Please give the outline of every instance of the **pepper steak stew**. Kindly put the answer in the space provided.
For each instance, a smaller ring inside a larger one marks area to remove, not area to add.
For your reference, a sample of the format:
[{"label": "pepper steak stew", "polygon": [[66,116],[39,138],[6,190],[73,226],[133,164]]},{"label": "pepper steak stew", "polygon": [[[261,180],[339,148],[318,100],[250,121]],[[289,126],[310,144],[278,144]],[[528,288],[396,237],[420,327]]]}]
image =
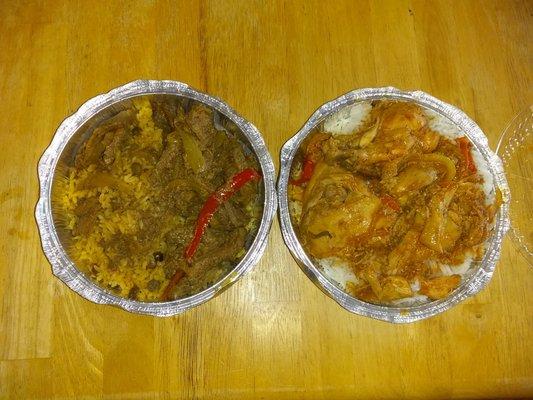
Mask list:
[{"label": "pepper steak stew", "polygon": [[241,260],[256,234],[262,211],[262,185],[259,165],[244,136],[233,122],[202,103],[170,96],[149,96],[133,99],[133,106],[120,112],[97,126],[81,148],[54,190],[54,203],[56,219],[70,235],[68,252],[77,266],[101,286],[119,296],[142,301],[166,301],[195,294],[221,279]]}]

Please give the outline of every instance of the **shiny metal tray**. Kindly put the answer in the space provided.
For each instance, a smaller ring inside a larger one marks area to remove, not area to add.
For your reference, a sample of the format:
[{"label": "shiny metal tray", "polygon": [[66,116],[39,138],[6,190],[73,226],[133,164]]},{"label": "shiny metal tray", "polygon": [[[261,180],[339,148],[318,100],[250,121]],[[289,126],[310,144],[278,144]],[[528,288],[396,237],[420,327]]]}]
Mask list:
[{"label": "shiny metal tray", "polygon": [[[38,170],[40,185],[40,194],[35,213],[44,252],[52,266],[53,273],[73,290],[85,298],[99,304],[108,304],[120,307],[130,312],[160,316],[169,316],[180,313],[209,300],[238,280],[256,264],[266,247],[269,230],[277,208],[275,189],[275,170],[272,160],[261,135],[255,126],[240,116],[223,101],[193,89],[184,83],[173,81],[140,80],[132,82],[90,99],[71,116],[64,120],[57,130],[50,145],[39,160]],[[260,164],[263,176],[264,202],[262,217],[256,236],[242,260],[237,264],[231,272],[207,289],[192,296],[168,302],[140,302],[119,297],[105,290],[97,285],[77,268],[66,252],[54,220],[51,199],[54,179],[61,173],[61,165],[65,159],[72,159],[80,145],[85,141],[95,125],[130,104],[132,98],[145,95],[169,95],[196,100],[214,109],[234,122],[248,141]]]},{"label": "shiny metal tray", "polygon": [[[302,128],[290,139],[286,142],[281,151],[281,169],[278,181],[278,197],[280,209],[281,229],[287,246],[305,274],[322,290],[348,311],[380,320],[396,323],[406,323],[424,319],[445,311],[468,297],[477,293],[485,287],[491,278],[500,255],[503,237],[509,228],[508,212],[510,195],[501,160],[490,150],[487,138],[475,122],[459,109],[443,102],[421,91],[407,92],[390,87],[370,88],[351,91],[325,104],[315,111]],[[447,298],[414,306],[384,306],[367,303],[351,296],[326,276],[307,254],[299,241],[292,224],[289,211],[288,192],[288,181],[293,160],[300,145],[306,136],[327,117],[347,106],[357,102],[378,99],[387,99],[413,102],[448,118],[469,138],[487,163],[494,180],[495,186],[501,190],[504,202],[496,216],[493,230],[486,244],[486,250],[482,260],[463,281]]]}]

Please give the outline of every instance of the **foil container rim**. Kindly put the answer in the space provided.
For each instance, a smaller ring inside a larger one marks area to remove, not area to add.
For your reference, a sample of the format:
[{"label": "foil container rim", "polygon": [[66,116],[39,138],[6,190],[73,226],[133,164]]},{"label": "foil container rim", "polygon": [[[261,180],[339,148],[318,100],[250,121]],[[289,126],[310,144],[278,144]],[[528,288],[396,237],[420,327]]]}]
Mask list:
[{"label": "foil container rim", "polygon": [[[57,129],[51,141],[38,162],[38,173],[40,189],[38,202],[34,211],[44,253],[51,265],[53,274],[79,295],[97,304],[109,304],[133,313],[157,316],[171,316],[184,312],[209,300],[229,287],[252,269],[264,252],[267,242],[268,236],[277,208],[277,198],[275,190],[275,166],[262,136],[257,128],[245,119],[226,103],[220,99],[197,90],[182,82],[170,80],[143,80],[130,82],[87,100],[72,114],[63,120]],[[150,94],[166,94],[189,98],[201,102],[223,114],[236,124],[248,140],[259,162],[263,174],[264,196],[263,213],[257,234],[244,257],[225,277],[203,291],[188,297],[168,302],[142,302],[123,298],[110,293],[94,283],[79,270],[68,256],[60,241],[55,228],[52,215],[51,198],[52,184],[58,161],[66,145],[79,128],[99,112],[112,105],[131,98]]]},{"label": "foil container rim", "polygon": [[[503,238],[510,227],[509,214],[510,193],[501,160],[489,147],[488,140],[479,126],[461,110],[422,91],[405,91],[392,87],[382,87],[378,88],[365,88],[353,90],[325,103],[314,112],[300,130],[282,146],[280,157],[281,161],[278,182],[278,201],[282,235],[289,250],[305,274],[323,291],[345,309],[353,313],[392,323],[409,323],[425,319],[446,311],[458,303],[482,290],[489,282],[493,274],[500,255]],[[387,306],[371,304],[354,298],[328,279],[306,253],[299,241],[291,222],[287,193],[289,177],[292,161],[301,142],[312,130],[328,116],[348,105],[358,102],[378,99],[385,99],[411,101],[423,106],[448,118],[463,131],[483,157],[488,165],[496,187],[501,191],[504,202],[495,218],[494,228],[482,261],[479,267],[460,286],[444,299],[413,306]]]}]

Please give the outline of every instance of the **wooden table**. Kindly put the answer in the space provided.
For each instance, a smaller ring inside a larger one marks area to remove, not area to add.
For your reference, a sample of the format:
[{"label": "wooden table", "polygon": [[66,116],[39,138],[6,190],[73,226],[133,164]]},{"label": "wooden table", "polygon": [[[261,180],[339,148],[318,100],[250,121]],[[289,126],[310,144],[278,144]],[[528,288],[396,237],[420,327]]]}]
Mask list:
[{"label": "wooden table", "polygon": [[88,98],[137,78],[176,79],[222,98],[259,127],[277,164],[280,147],[322,103],[354,88],[391,85],[405,89],[422,89],[465,110],[485,131],[493,148],[510,117],[532,101],[532,1],[499,2],[489,1],[278,1],[192,2],[66,1],[3,1],[0,6],[1,181],[0,192],[1,249],[0,258],[0,398],[183,398],[250,399],[463,398],[533,396],[533,355],[532,272],[508,238],[493,280],[485,291],[439,316],[409,325],[392,325],[348,313],[317,289],[301,272],[284,245],[277,220],[272,229],[266,254],[252,272],[219,297],[181,316],[166,319],[135,315],[107,306],[99,306],[82,299],[54,277],[41,249],[33,213],[38,194],[36,164],[59,123]]}]

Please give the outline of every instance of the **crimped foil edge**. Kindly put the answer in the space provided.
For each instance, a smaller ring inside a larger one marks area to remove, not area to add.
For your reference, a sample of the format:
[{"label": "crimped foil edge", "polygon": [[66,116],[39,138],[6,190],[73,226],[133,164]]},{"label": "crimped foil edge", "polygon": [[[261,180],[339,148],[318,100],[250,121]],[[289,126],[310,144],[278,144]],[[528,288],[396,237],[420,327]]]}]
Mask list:
[{"label": "crimped foil edge", "polygon": [[[354,90],[324,104],[315,111],[301,129],[283,145],[281,152],[280,174],[278,180],[278,200],[282,234],[291,253],[305,274],[320,288],[344,308],[353,313],[392,323],[408,323],[428,318],[448,310],[456,304],[482,290],[490,280],[500,255],[503,238],[510,225],[508,214],[510,195],[501,160],[489,147],[488,140],[476,123],[456,107],[446,103],[422,91],[402,91],[393,87],[369,88]],[[460,128],[471,141],[486,161],[494,180],[494,185],[501,190],[504,202],[495,218],[494,228],[482,261],[478,269],[471,275],[453,292],[447,298],[419,305],[406,307],[390,307],[366,303],[351,296],[327,279],[305,252],[299,241],[293,228],[289,213],[287,189],[290,171],[293,159],[302,141],[323,119],[346,106],[359,101],[384,99],[412,101],[447,117]]]},{"label": "crimped foil edge", "polygon": [[[87,101],[73,114],[65,119],[57,129],[49,147],[45,150],[38,164],[38,173],[40,185],[40,196],[35,209],[35,216],[41,238],[43,250],[52,267],[53,274],[81,296],[97,304],[107,304],[119,307],[130,312],[158,316],[170,316],[178,314],[207,301],[223,291],[243,276],[258,262],[266,247],[268,235],[277,207],[277,199],[275,191],[275,170],[273,162],[263,139],[256,127],[238,114],[228,105],[219,99],[196,90],[181,82],[166,80],[137,80],[114,89],[104,94],[98,95]],[[95,284],[80,271],[75,266],[68,256],[59,239],[52,219],[51,193],[53,178],[59,158],[67,143],[81,126],[95,114],[111,105],[129,98],[146,94],[167,94],[187,97],[201,102],[217,110],[232,120],[242,131],[249,141],[259,161],[262,170],[264,190],[264,207],[260,225],[254,241],[244,257],[228,275],[214,285],[195,295],[169,302],[141,302],[118,297],[106,291]]]}]

